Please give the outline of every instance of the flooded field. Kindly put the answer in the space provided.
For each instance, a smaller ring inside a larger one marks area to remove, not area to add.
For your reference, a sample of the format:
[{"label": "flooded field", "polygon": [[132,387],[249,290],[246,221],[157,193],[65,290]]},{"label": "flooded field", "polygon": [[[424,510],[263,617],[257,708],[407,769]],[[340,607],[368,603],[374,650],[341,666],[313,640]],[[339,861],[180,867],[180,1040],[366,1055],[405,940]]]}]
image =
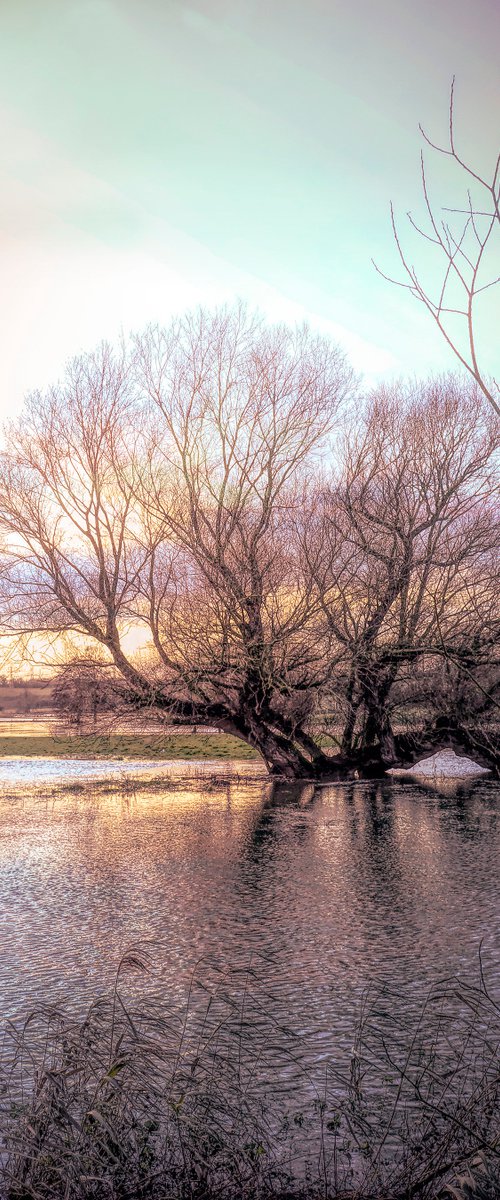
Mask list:
[{"label": "flooded field", "polygon": [[257,763],[236,763],[232,780],[229,763],[131,763],[4,760],[0,761],[0,1010],[2,1018],[18,1016],[38,1003],[61,1003],[81,1013],[91,998],[111,985],[120,956],[132,943],[150,942],[155,968],[140,984],[181,1004],[194,971],[208,978],[213,970],[251,967],[254,990],[259,988],[278,1019],[300,1033],[313,1055],[331,1054],[347,1043],[361,995],[370,983],[386,983],[418,1000],[438,971],[477,977],[479,943],[492,988],[500,991],[499,786],[482,780],[448,797],[416,785],[382,782],[294,788],[271,785]]}]

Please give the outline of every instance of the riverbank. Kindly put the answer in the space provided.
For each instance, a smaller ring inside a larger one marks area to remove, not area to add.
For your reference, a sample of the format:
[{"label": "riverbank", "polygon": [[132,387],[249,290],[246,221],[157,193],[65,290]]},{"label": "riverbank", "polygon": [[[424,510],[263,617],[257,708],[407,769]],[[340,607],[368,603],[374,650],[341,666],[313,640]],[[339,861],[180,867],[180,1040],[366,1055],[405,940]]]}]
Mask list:
[{"label": "riverbank", "polygon": [[173,734],[166,736],[154,734],[69,735],[65,736],[31,735],[0,736],[0,758],[25,757],[42,757],[89,760],[96,759],[146,759],[155,761],[195,759],[252,760],[259,761],[259,754],[240,739],[224,734]]},{"label": "riverbank", "polygon": [[[15,721],[0,730],[0,759],[54,759],[92,762],[102,760],[111,761],[145,760],[149,762],[202,761],[252,762],[263,763],[260,754],[246,742],[229,734],[216,732],[192,733],[184,729],[178,732],[164,732],[158,727],[140,732],[125,729],[115,732],[77,734],[65,732],[57,733],[49,723]],[[411,778],[420,774],[416,759],[428,759],[421,774],[434,776],[439,773],[439,757],[444,755],[442,774],[449,775],[452,758],[454,762],[453,777],[461,778],[464,757],[472,759],[476,767],[475,774],[492,773],[498,777],[500,762],[494,746],[479,746],[476,740],[462,731],[462,740],[446,739],[441,747],[432,745],[428,738],[415,732],[412,737],[398,737],[399,765],[389,771],[389,775]],[[358,778],[379,778],[385,775],[388,766],[372,753],[344,759],[334,752],[331,757],[331,774],[316,776],[319,782]],[[325,749],[332,738],[319,738]],[[457,753],[445,743],[451,741]]]}]

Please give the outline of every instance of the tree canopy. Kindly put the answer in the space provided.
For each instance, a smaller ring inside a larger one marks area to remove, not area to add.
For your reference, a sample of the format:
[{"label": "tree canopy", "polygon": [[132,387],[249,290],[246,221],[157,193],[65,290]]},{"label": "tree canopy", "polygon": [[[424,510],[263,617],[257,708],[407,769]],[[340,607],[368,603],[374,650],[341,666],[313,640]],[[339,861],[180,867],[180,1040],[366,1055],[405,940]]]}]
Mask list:
[{"label": "tree canopy", "polygon": [[[382,387],[365,397],[339,347],[305,329],[270,326],[241,307],[186,315],[164,328],[153,328],[116,349],[106,345],[73,361],[60,385],[29,398],[20,420],[11,426],[2,460],[0,517],[5,536],[1,578],[5,629],[14,632],[76,633],[85,643],[84,670],[75,662],[59,693],[73,696],[75,680],[87,687],[92,644],[97,648],[94,672],[103,674],[117,701],[130,709],[160,711],[173,723],[215,724],[246,739],[259,750],[272,772],[291,777],[325,775],[361,755],[385,765],[398,759],[397,716],[421,701],[432,677],[445,695],[444,668],[485,713],[496,705],[498,625],[494,562],[498,531],[491,497],[499,429],[479,401],[478,384],[454,377]],[[123,634],[131,626],[147,631],[147,649],[138,657],[125,651]]]}]

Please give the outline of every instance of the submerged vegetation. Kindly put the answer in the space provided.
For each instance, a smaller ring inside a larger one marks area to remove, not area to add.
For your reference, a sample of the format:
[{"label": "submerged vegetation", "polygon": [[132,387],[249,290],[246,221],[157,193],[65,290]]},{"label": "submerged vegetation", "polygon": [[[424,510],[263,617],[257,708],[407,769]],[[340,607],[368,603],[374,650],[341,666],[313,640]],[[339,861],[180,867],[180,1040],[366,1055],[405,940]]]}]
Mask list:
[{"label": "submerged vegetation", "polygon": [[148,969],[149,956],[141,946],[123,957],[111,996],[96,999],[81,1022],[50,1008],[32,1013],[21,1027],[11,1025],[5,1030],[0,1057],[0,1188],[4,1200],[171,1200],[175,1197],[213,1198],[312,1197],[365,1200],[453,1197],[457,1200],[494,1200],[500,1184],[500,1013],[482,977],[477,988],[453,978],[437,981],[420,1009],[386,990],[365,997],[348,1065],[323,1063],[315,1078],[304,1065],[301,1039],[273,1020],[272,998],[254,990],[252,970],[224,974],[214,967],[197,970],[183,1010],[166,1000],[144,999],[125,977]]}]

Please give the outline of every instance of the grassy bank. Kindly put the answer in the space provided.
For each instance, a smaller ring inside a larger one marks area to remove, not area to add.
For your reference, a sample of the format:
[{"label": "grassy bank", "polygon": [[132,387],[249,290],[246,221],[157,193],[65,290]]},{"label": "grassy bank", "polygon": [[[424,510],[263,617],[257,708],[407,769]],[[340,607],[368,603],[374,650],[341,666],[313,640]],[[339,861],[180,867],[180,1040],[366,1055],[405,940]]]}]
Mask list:
[{"label": "grassy bank", "polygon": [[423,1005],[401,1003],[401,996],[385,990],[370,997],[354,1030],[350,1069],[323,1060],[316,1072],[303,1058],[304,1038],[277,1024],[265,995],[255,988],[253,972],[207,972],[192,981],[184,1009],[165,996],[152,1001],[129,992],[128,974],[149,970],[148,956],[138,947],[122,958],[112,995],[97,999],[81,1022],[48,1008],[33,1013],[23,1025],[8,1027],[0,1044],[0,1196],[5,1200],[263,1200],[462,1200],[494,1200],[500,1193],[500,1015],[482,980],[477,989],[456,979],[438,980]]},{"label": "grassy bank", "polygon": [[168,735],[124,734],[69,736],[0,736],[0,757],[55,757],[77,759],[145,759],[152,760],[209,759],[260,760],[258,755],[249,745],[234,737],[223,734],[178,734]]}]

